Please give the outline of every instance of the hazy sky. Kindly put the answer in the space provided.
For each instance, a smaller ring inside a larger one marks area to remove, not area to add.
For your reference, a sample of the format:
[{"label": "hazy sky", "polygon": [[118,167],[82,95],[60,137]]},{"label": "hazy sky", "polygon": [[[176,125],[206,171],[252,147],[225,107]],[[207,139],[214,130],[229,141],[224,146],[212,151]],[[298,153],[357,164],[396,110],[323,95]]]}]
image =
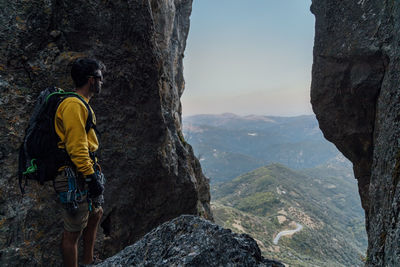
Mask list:
[{"label": "hazy sky", "polygon": [[191,18],[191,23],[184,61],[184,75],[186,82],[186,89],[181,99],[183,107],[183,116],[196,114],[232,112],[240,115],[255,114],[289,116],[312,113],[309,101],[311,77],[312,52],[314,33],[314,18],[309,9],[312,0],[194,0]]}]

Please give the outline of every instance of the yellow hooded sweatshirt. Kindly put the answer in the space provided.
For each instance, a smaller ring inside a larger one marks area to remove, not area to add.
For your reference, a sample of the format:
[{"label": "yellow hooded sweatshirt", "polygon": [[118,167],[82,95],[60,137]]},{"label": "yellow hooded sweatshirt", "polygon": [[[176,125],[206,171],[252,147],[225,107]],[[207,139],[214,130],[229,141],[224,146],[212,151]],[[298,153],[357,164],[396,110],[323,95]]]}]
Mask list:
[{"label": "yellow hooded sweatshirt", "polygon": [[[55,130],[61,140],[58,144],[58,147],[66,150],[72,161],[77,168],[78,171],[85,175],[89,175],[94,173],[93,165],[94,163],[89,155],[89,151],[93,152],[98,149],[99,143],[96,135],[94,129],[90,129],[87,134],[85,128],[88,115],[88,110],[82,101],[75,97],[69,97],[61,102],[56,112],[55,119]],[[93,123],[96,124],[96,119],[93,111],[91,108],[93,116]],[[82,96],[83,99],[88,103],[88,99]]]}]

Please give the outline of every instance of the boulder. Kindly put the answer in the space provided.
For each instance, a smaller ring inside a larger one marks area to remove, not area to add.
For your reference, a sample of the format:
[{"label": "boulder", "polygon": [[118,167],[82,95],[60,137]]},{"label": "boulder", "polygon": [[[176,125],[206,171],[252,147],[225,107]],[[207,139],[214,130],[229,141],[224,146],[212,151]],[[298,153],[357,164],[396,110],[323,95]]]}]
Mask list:
[{"label": "boulder", "polygon": [[183,215],[161,225],[147,234],[140,240],[134,244],[127,247],[117,254],[107,259],[96,266],[101,267],[114,266],[112,267],[125,266],[234,266],[256,266],[283,267],[284,265],[276,261],[265,259],[261,256],[261,252],[255,240],[245,234],[237,234],[228,229],[225,229],[204,219],[191,215]]}]

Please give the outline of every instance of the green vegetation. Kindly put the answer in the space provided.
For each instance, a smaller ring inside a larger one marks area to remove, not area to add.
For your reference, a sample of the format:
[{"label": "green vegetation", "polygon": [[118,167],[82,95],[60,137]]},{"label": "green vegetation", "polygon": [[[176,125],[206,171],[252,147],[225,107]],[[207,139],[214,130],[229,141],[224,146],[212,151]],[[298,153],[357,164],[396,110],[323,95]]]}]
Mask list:
[{"label": "green vegetation", "polygon": [[270,192],[258,192],[253,195],[243,198],[237,206],[238,209],[247,212],[253,212],[264,216],[268,215],[272,211],[271,207],[275,207],[275,206],[280,204],[280,201],[278,197],[276,197],[274,193]]},{"label": "green vegetation", "polygon": [[[211,181],[212,208],[217,223],[240,233],[249,233],[257,242],[265,257],[276,259],[293,266],[362,266],[367,244],[364,221],[364,212],[361,206],[356,181],[353,175],[351,163],[343,157],[334,145],[325,140],[318,127],[318,123],[314,116],[285,117],[255,116],[239,116],[232,114],[198,115],[184,118],[183,129],[187,141],[192,145],[196,155],[201,155],[201,162],[204,173]],[[300,223],[305,228],[291,236],[285,236],[280,239],[278,245],[273,245],[273,238],[282,230],[296,229],[296,223]]]},{"label": "green vegetation", "polygon": [[[280,164],[272,164],[242,175],[228,182],[212,186],[212,207],[217,223],[240,233],[247,233],[256,239],[265,257],[278,259],[293,266],[361,266],[367,243],[364,227],[364,216],[357,193],[356,181],[347,177],[348,173],[346,169],[334,169],[324,166],[299,172],[294,171]],[[285,236],[280,239],[278,246],[272,243],[273,239],[278,232],[296,228],[294,222],[299,223],[304,227],[301,231],[289,237]]]}]

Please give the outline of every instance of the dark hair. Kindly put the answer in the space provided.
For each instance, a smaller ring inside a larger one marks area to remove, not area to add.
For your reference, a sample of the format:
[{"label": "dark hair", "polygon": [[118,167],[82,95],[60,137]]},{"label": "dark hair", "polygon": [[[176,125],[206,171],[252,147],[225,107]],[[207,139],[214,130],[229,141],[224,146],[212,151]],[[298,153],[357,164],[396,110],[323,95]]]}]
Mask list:
[{"label": "dark hair", "polygon": [[73,64],[71,70],[71,76],[77,88],[81,87],[87,83],[89,76],[93,76],[97,70],[105,71],[105,66],[102,62],[95,59],[85,58],[78,58]]}]

